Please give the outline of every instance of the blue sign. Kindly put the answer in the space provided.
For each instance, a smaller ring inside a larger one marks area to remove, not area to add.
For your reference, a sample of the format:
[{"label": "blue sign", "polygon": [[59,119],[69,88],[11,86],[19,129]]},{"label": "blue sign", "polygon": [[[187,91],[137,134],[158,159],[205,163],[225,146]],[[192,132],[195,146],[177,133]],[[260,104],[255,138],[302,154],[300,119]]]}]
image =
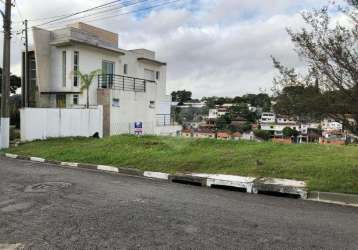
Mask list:
[{"label": "blue sign", "polygon": [[141,122],[135,122],[134,125],[134,132],[137,136],[138,135],[143,133],[143,123]]}]

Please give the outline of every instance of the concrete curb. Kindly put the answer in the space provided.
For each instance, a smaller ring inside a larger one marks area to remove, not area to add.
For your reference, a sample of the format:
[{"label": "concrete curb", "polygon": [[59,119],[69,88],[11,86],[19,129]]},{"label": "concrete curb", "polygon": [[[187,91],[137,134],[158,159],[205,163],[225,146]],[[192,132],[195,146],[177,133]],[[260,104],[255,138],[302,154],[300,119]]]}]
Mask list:
[{"label": "concrete curb", "polygon": [[307,199],[309,200],[322,202],[338,204],[345,205],[354,206],[358,207],[358,195],[350,194],[338,193],[334,193],[324,192],[312,191],[314,192],[309,192],[308,195]]},{"label": "concrete curb", "polygon": [[291,195],[299,197],[299,198],[328,203],[348,205],[358,207],[358,195],[322,192],[307,192],[306,183],[301,181],[273,178],[261,178],[237,176],[233,175],[211,174],[171,174],[159,172],[143,171],[133,168],[128,168],[100,165],[89,164],[70,162],[64,162],[52,160],[48,160],[38,157],[30,157],[13,154],[5,153],[4,156],[8,158],[24,160],[28,160],[39,163],[49,163],[63,167],[89,169],[98,171],[123,174],[127,175],[144,177],[152,179],[165,180],[176,183],[180,183],[208,187],[228,187],[245,189],[247,193],[251,193],[255,194],[260,193],[274,193]]}]

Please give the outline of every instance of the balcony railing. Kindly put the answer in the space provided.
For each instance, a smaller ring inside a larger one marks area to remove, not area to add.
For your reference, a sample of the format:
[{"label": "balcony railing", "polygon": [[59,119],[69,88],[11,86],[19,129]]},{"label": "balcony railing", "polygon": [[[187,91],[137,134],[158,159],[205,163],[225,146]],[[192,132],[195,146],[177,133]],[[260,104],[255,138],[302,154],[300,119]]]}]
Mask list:
[{"label": "balcony railing", "polygon": [[98,88],[107,88],[115,90],[131,91],[138,92],[146,92],[147,84],[148,83],[154,83],[154,81],[131,77],[121,75],[109,74],[104,74],[102,75],[98,75]]}]

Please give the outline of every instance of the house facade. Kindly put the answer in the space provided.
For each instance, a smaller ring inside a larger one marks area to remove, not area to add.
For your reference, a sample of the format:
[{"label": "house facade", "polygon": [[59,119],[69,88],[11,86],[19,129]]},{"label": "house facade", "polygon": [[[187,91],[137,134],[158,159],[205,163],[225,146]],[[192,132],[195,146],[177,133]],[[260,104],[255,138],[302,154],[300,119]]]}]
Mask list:
[{"label": "house facade", "polygon": [[[179,126],[172,126],[170,110],[171,98],[166,93],[166,63],[157,60],[155,52],[144,49],[126,50],[118,48],[118,34],[82,23],[75,23],[63,28],[50,31],[38,28],[33,28],[33,50],[29,52],[30,77],[31,81],[26,92],[32,107],[56,108],[80,108],[85,106],[88,94],[90,106],[103,105],[103,129],[105,135],[137,132],[151,134],[171,134],[181,130]],[[88,90],[81,91],[81,85],[80,78],[73,72],[80,71],[83,75],[95,70],[101,70],[92,83]]]}]

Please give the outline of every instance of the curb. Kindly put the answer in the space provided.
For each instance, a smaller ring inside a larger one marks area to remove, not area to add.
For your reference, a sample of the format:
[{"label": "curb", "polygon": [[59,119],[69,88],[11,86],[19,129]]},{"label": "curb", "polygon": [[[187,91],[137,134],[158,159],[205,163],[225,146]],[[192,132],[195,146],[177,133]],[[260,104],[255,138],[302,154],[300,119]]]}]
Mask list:
[{"label": "curb", "polygon": [[263,194],[284,195],[287,197],[292,197],[327,203],[346,205],[358,207],[358,195],[322,192],[307,192],[306,183],[302,181],[273,178],[264,178],[246,177],[233,175],[213,174],[171,174],[159,172],[143,171],[133,168],[116,167],[112,166],[88,164],[71,162],[64,162],[53,160],[48,160],[38,157],[30,157],[7,153],[3,155],[8,158],[14,159],[27,160],[39,163],[48,163],[64,167],[86,169],[112,173],[123,174],[133,176],[145,177],[151,179],[164,180],[175,183],[187,184],[206,187],[233,188],[237,188],[245,190],[245,192],[252,194]]},{"label": "curb", "polygon": [[354,206],[358,207],[358,195],[351,194],[335,193],[324,192],[312,191],[314,192],[309,192],[308,195],[307,199],[313,201],[323,202],[328,203],[332,203],[336,204]]}]

